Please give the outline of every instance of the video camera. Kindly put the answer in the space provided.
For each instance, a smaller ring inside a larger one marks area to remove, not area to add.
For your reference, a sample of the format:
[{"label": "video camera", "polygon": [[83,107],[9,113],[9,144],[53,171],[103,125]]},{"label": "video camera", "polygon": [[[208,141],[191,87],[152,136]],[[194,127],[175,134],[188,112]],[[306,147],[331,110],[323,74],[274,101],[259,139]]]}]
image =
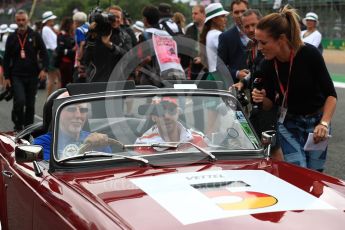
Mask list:
[{"label": "video camera", "polygon": [[243,90],[239,90],[236,88],[234,88],[235,92],[232,94],[235,95],[237,99],[240,103],[243,106],[241,107],[246,107],[249,103],[249,102],[248,98]]},{"label": "video camera", "polygon": [[1,102],[4,98],[6,101],[10,101],[13,97],[13,95],[12,88],[7,88],[4,92],[0,93],[0,100]]},{"label": "video camera", "polygon": [[94,21],[96,23],[96,27],[95,28],[91,28],[89,32],[94,33],[99,36],[106,36],[110,34],[111,32],[112,27],[111,25],[115,20],[115,15],[107,13],[104,13],[102,9],[98,7],[99,2],[99,0],[96,7],[96,8],[92,10],[89,16],[89,22],[91,25]]}]

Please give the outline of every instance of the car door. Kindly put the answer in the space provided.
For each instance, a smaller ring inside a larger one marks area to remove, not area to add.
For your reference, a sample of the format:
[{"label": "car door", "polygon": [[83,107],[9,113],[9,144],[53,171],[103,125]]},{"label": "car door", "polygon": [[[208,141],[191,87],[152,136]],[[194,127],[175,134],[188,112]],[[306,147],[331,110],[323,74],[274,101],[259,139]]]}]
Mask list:
[{"label": "car door", "polygon": [[4,185],[4,189],[3,193],[6,200],[5,206],[6,208],[7,223],[3,223],[4,226],[8,226],[9,229],[32,229],[33,217],[33,203],[34,199],[35,189],[39,184],[40,179],[37,179],[32,169],[32,164],[24,164],[20,165],[14,162],[15,164],[11,165],[3,161],[2,164],[2,177]]}]

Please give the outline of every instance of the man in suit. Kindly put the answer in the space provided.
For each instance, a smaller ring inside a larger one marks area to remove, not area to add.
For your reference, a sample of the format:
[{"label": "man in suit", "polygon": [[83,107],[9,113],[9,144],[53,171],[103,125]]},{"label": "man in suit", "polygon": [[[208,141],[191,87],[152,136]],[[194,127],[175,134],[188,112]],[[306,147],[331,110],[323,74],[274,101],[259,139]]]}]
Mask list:
[{"label": "man in suit", "polygon": [[250,72],[245,69],[246,63],[246,47],[249,40],[247,36],[242,32],[241,25],[241,17],[243,13],[247,10],[249,6],[247,0],[233,0],[230,6],[230,11],[235,25],[228,30],[222,33],[219,37],[217,68],[218,72],[223,73],[224,65],[228,68],[231,74],[234,83],[238,82],[241,79],[246,76]]},{"label": "man in suit", "polygon": [[205,13],[205,7],[202,5],[195,5],[192,10],[192,15],[193,23],[189,24],[186,29],[185,37],[188,38],[192,39],[196,41],[194,49],[188,60],[188,67],[190,68],[188,72],[188,77],[193,80],[197,79],[199,74],[204,66],[201,64],[201,60],[199,56],[199,36],[202,30],[206,16]]}]

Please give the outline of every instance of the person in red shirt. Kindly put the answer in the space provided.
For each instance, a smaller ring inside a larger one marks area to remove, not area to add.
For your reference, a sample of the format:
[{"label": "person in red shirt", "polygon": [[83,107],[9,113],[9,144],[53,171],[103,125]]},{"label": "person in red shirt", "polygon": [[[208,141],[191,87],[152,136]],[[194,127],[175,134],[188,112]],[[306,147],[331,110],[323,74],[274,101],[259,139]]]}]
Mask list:
[{"label": "person in red shirt", "polygon": [[[204,135],[191,129],[188,129],[181,124],[178,120],[179,115],[180,111],[177,103],[177,98],[165,97],[160,98],[154,98],[152,102],[153,107],[152,111],[151,118],[155,124],[149,129],[140,137],[136,140],[135,144],[147,144],[158,143],[181,142],[183,143],[190,142],[201,147],[206,147],[207,145]],[[135,150],[141,153],[153,153],[159,151],[164,151],[169,148],[143,147],[137,147]],[[175,150],[180,150],[184,148],[189,148],[193,146],[189,144],[182,144]]]}]

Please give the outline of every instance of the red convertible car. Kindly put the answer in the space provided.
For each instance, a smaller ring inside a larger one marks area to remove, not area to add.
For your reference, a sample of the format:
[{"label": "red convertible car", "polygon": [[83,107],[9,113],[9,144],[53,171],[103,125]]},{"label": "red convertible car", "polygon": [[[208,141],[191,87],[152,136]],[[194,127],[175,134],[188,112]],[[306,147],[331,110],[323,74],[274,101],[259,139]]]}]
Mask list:
[{"label": "red convertible car", "polygon": [[171,83],[171,87],[158,89],[151,87],[136,87],[132,82],[122,82],[106,86],[95,83],[81,86],[77,84],[68,87],[69,97],[62,88],[51,95],[44,106],[44,122],[36,124],[17,134],[9,132],[0,134],[0,220],[2,229],[197,229],[339,229],[345,229],[345,184],[342,180],[284,162],[275,161],[270,158],[270,146],[275,138],[274,131],[263,132],[261,141],[257,136],[236,98],[230,92],[195,83],[181,84]]}]

